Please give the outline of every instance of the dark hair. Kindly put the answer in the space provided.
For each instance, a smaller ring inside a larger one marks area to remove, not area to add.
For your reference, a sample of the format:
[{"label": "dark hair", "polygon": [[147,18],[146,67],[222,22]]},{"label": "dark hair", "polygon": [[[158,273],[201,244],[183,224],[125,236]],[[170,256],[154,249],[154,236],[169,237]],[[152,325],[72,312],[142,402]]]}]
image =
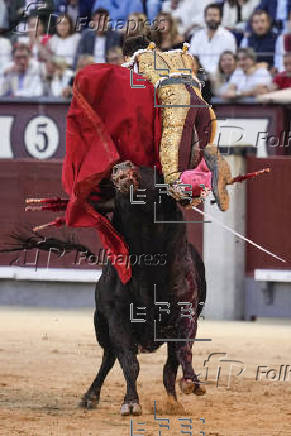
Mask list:
[{"label": "dark hair", "polygon": [[[69,25],[69,30],[68,35],[70,35],[74,33],[73,22],[71,16],[67,14],[61,14],[60,16],[59,14],[56,24],[56,26],[61,23],[64,18],[68,21]],[[58,36],[58,33],[57,29],[56,27],[56,32]],[[61,19],[61,20],[58,19],[62,18]]]},{"label": "dark hair", "polygon": [[254,52],[253,48],[239,48],[237,51],[237,57],[240,53],[244,53],[247,58],[251,58],[255,63],[257,58],[255,51]]},{"label": "dark hair", "polygon": [[268,12],[262,9],[256,9],[258,10],[254,10],[250,17],[250,23],[252,23],[253,17],[257,15],[267,15],[270,25],[272,21],[272,20],[271,16],[268,13]]},{"label": "dark hair", "polygon": [[133,56],[134,53],[140,49],[145,49],[149,46],[150,40],[144,36],[136,36],[134,37],[130,37],[126,39],[125,39],[123,47],[123,55],[129,57]]},{"label": "dark hair", "polygon": [[221,19],[223,15],[223,13],[221,5],[214,3],[210,3],[212,4],[209,4],[205,7],[204,12],[204,16],[206,16],[208,10],[211,9],[215,9],[219,10]]},{"label": "dark hair", "polygon": [[103,8],[98,8],[94,11],[93,16],[97,15],[96,14],[100,15],[109,16],[109,11],[107,9]]},{"label": "dark hair", "polygon": [[[231,7],[238,6],[238,0],[228,0],[229,6]],[[243,0],[245,4],[246,2],[247,4],[248,0]]]},{"label": "dark hair", "polygon": [[29,46],[29,45],[22,43],[16,42],[13,47],[13,48],[12,52],[14,56],[16,50],[26,50],[29,56],[31,54],[31,50]]},{"label": "dark hair", "polygon": [[237,62],[238,59],[237,54],[229,50],[226,50],[220,54],[218,65],[218,69],[219,73],[223,74],[223,72],[221,68],[221,62],[222,58],[224,55],[228,55],[232,56],[235,62]]}]

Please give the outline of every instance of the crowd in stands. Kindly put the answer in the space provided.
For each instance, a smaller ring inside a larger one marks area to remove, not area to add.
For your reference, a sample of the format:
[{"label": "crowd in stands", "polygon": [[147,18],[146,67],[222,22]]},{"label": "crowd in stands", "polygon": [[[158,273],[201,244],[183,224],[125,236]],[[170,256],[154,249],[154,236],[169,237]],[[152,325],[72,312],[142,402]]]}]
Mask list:
[{"label": "crowd in stands", "polygon": [[190,44],[190,52],[195,58],[193,73],[204,83],[203,96],[208,101],[214,96],[227,100],[258,96],[272,91],[291,87],[291,0],[121,0],[0,0],[0,97],[37,97],[41,96],[69,98],[72,94],[73,81],[77,71],[89,64],[107,62],[119,65],[125,62],[122,49],[126,39],[135,36],[143,36],[155,42],[158,48],[163,51],[181,48],[184,41]]}]

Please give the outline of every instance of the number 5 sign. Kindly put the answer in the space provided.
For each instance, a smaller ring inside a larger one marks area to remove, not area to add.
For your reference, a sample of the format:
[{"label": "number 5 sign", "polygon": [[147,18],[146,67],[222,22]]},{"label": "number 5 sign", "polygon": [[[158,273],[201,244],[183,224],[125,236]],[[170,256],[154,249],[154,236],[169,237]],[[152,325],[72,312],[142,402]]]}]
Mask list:
[{"label": "number 5 sign", "polygon": [[55,122],[50,118],[46,116],[38,116],[29,121],[25,129],[24,136],[24,141],[25,147],[27,151],[32,157],[40,159],[47,159],[52,157],[55,153],[58,147],[59,143],[59,133],[58,128]]}]

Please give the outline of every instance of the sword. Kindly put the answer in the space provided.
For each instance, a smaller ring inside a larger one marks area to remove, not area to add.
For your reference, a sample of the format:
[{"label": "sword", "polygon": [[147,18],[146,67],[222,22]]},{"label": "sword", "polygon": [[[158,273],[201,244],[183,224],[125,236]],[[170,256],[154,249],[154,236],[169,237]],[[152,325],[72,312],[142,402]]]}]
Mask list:
[{"label": "sword", "polygon": [[206,218],[209,219],[215,223],[219,226],[228,231],[242,240],[262,251],[267,254],[283,263],[284,263],[288,262],[286,260],[281,258],[275,254],[268,250],[251,240],[247,238],[221,222],[208,213],[206,213],[194,206],[191,206],[192,210],[194,210]]}]

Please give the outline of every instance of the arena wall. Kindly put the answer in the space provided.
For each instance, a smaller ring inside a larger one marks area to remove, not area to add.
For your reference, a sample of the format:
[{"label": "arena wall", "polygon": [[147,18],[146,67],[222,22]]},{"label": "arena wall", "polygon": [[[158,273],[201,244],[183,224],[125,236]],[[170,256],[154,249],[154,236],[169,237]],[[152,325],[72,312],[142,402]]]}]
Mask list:
[{"label": "arena wall", "polygon": [[[229,161],[235,175],[268,167],[272,169],[271,175],[252,180],[246,186],[242,185],[230,188],[232,208],[224,215],[207,203],[204,210],[269,250],[288,260],[286,265],[244,243],[211,223],[199,224],[188,224],[189,238],[203,255],[206,264],[208,285],[208,302],[205,309],[206,317],[218,319],[248,319],[260,316],[288,316],[287,303],[291,304],[291,287],[283,274],[281,282],[268,279],[259,281],[255,279],[255,270],[290,270],[291,237],[289,229],[291,206],[288,179],[291,169],[288,125],[290,110],[288,106],[269,105],[259,106],[250,102],[241,105],[217,104],[218,129],[217,142]],[[2,146],[0,152],[0,175],[1,183],[0,238],[2,248],[9,242],[9,235],[14,231],[29,232],[30,227],[56,219],[56,215],[51,213],[24,214],[24,199],[31,196],[36,197],[56,195],[65,196],[61,184],[61,166],[65,151],[65,118],[69,103],[62,100],[17,100],[8,102],[1,99],[0,104],[0,127],[2,135]],[[20,256],[0,254],[0,304],[74,307],[94,304],[93,296],[95,280],[75,281],[68,277],[63,283],[50,281],[46,278],[35,280],[34,271],[59,269],[65,271],[84,271],[100,273],[100,265],[91,265],[81,261],[73,255],[57,257],[53,253],[48,262],[47,253],[33,252],[25,260],[22,252]],[[70,229],[65,231],[74,235],[81,242],[95,252],[102,248],[93,229]],[[16,274],[7,273],[9,267],[30,271],[25,280]],[[202,221],[199,214],[188,212],[184,215],[186,220]]]}]

